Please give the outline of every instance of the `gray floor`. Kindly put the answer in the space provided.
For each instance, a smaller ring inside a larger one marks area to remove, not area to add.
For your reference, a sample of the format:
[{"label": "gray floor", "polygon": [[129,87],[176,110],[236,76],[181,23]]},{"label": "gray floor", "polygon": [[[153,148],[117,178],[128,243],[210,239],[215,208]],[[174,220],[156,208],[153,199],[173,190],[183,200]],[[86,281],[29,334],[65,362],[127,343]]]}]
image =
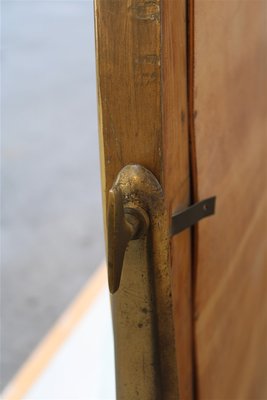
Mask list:
[{"label": "gray floor", "polygon": [[2,188],[2,252],[1,256],[2,272],[1,294],[2,298],[1,385],[5,386],[26,358],[85,282],[104,256],[98,148],[93,22],[93,1],[39,1],[2,1],[2,8]]}]

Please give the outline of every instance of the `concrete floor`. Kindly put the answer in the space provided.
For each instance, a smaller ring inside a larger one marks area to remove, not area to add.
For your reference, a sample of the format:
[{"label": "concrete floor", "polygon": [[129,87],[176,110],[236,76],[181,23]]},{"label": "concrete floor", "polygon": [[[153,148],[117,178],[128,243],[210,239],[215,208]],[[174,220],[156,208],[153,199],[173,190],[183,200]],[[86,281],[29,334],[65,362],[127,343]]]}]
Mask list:
[{"label": "concrete floor", "polygon": [[2,124],[2,232],[1,237],[2,297],[1,387],[4,387],[36,345],[45,334],[104,257],[97,124],[93,22],[93,1],[88,1],[2,1]]},{"label": "concrete floor", "polygon": [[115,376],[113,346],[112,326],[110,313],[106,313],[110,309],[109,300],[108,287],[106,286],[98,295],[86,313],[72,330],[70,334],[61,345],[29,389],[22,397],[23,400],[116,400],[115,389]]}]

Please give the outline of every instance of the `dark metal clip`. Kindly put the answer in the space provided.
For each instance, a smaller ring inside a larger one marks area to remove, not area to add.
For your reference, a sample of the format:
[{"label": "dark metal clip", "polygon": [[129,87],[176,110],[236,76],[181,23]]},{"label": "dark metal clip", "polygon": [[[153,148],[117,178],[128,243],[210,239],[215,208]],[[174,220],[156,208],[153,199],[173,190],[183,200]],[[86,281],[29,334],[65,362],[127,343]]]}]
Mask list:
[{"label": "dark metal clip", "polygon": [[215,212],[215,208],[216,196],[208,198],[190,206],[184,210],[175,213],[172,217],[171,234],[172,236],[179,233],[184,230],[196,224],[200,220],[209,216],[213,215]]}]

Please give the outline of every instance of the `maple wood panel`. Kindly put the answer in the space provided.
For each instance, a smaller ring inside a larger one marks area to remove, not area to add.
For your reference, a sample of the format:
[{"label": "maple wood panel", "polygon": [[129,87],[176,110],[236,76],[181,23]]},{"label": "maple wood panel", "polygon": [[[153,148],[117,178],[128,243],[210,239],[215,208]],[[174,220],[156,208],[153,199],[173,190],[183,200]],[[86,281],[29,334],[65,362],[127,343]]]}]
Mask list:
[{"label": "maple wood panel", "polygon": [[193,33],[193,54],[194,70],[191,64],[191,84],[193,89],[191,102],[193,106],[195,150],[195,180],[197,184],[197,194],[200,199],[213,195],[217,196],[216,215],[200,223],[198,229],[198,255],[195,273],[195,333],[197,398],[205,400],[237,400],[254,399],[262,400],[267,398],[267,300],[266,185],[267,158],[266,151],[266,126],[267,54],[267,1],[211,1],[195,0],[193,13],[194,25],[191,29]]},{"label": "maple wood panel", "polygon": [[[186,2],[182,1],[164,0],[162,4],[162,98],[163,138],[163,167],[164,171],[163,182],[170,219],[175,211],[185,209],[190,203],[190,181],[188,115],[187,77],[187,44],[186,37],[187,33],[186,20]],[[191,265],[192,259],[191,254],[192,250],[191,233],[189,229],[171,238],[171,245],[172,291],[174,311],[174,321],[176,336],[176,345],[178,376],[179,394],[181,399],[188,400],[193,398],[193,375],[192,352],[192,322]]]}]

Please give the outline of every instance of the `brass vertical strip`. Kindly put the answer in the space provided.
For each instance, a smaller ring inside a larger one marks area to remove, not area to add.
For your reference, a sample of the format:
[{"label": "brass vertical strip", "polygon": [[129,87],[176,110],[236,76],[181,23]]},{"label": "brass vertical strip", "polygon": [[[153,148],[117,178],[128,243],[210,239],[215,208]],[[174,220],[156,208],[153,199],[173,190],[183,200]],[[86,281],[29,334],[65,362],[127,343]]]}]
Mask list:
[{"label": "brass vertical strip", "polygon": [[115,336],[115,343],[117,387],[117,398],[121,400],[132,399],[159,399],[178,400],[178,391],[172,311],[172,304],[169,269],[169,242],[167,213],[165,208],[162,188],[152,173],[140,165],[130,165],[122,168],[112,188],[119,190],[123,196],[125,208],[136,206],[143,209],[149,216],[149,230],[147,235],[137,240],[130,241],[125,255],[121,280],[119,288],[111,298],[113,310],[113,321]]}]

